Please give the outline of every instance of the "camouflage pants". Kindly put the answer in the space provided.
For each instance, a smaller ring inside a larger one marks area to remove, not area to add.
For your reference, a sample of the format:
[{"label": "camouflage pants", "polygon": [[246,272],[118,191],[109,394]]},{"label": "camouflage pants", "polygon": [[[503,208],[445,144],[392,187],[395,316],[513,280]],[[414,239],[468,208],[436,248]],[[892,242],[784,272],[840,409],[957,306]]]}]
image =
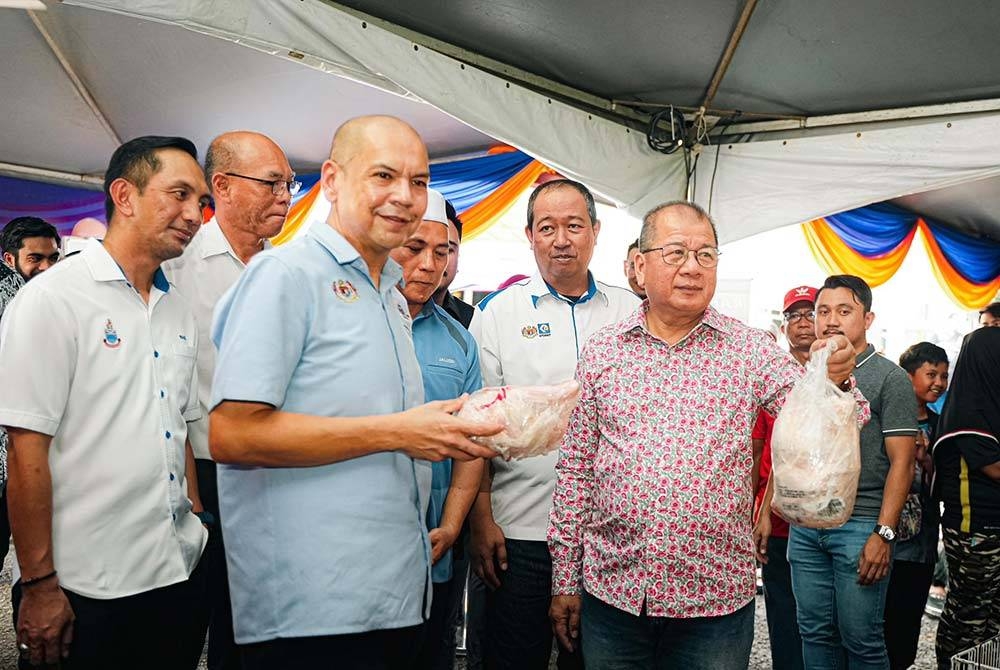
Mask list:
[{"label": "camouflage pants", "polygon": [[952,656],[986,641],[1000,633],[1000,532],[965,533],[949,528],[943,528],[943,537],[949,572],[949,589],[945,606],[937,629],[936,650],[939,670],[949,670]]}]

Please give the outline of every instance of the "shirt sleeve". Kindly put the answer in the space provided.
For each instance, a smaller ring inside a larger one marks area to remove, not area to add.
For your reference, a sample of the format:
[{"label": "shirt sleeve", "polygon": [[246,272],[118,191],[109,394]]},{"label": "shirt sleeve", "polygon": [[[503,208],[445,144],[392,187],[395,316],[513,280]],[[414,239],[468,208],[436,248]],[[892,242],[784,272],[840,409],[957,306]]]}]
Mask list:
[{"label": "shirt sleeve", "polygon": [[224,400],[265,403],[278,408],[283,404],[289,383],[303,352],[308,326],[311,293],[308,282],[297,277],[295,271],[274,255],[262,254],[244,271],[239,280],[218,303],[213,321],[212,338],[218,349],[211,404],[212,409]]},{"label": "shirt sleeve", "polygon": [[955,443],[962,457],[972,470],[977,470],[1000,461],[1000,445],[996,440],[974,434],[967,434],[955,436]]},{"label": "shirt sleeve", "polygon": [[599,443],[599,431],[597,413],[597,399],[594,391],[597,378],[596,354],[591,347],[585,347],[577,367],[576,377],[581,388],[579,401],[570,418],[567,431],[560,446],[556,470],[556,480],[547,536],[552,562],[552,595],[580,595],[582,591],[583,529],[590,517],[593,480],[593,466]]},{"label": "shirt sleeve", "polygon": [[887,376],[881,390],[881,410],[880,417],[883,435],[887,437],[898,436],[915,436],[918,430],[917,407],[912,384],[904,371],[900,368],[893,368]]},{"label": "shirt sleeve", "polygon": [[787,395],[796,382],[804,375],[804,370],[789,353],[783,350],[762,331],[752,336],[757,338],[750,343],[755,350],[751,358],[755,363],[753,371],[756,397],[762,408],[773,416],[777,416],[785,402]]},{"label": "shirt sleeve", "polygon": [[477,309],[470,324],[470,332],[478,343],[481,374],[481,381],[484,386],[504,386],[503,371],[500,357],[499,344],[496,325],[495,312],[486,312],[481,309]]},{"label": "shirt sleeve", "polygon": [[[55,435],[64,414],[73,382],[77,357],[76,324],[70,306],[64,304],[59,296],[36,286],[26,286],[6,310],[0,328],[0,366],[5,382],[0,384],[0,425],[25,429],[51,436]],[[19,380],[16,384],[9,380]]]}]

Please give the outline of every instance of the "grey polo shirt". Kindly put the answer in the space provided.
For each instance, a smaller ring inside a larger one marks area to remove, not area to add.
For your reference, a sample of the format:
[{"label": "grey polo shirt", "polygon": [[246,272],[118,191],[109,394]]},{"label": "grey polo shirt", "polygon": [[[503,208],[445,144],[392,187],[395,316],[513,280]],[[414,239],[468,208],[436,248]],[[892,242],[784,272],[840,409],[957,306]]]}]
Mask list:
[{"label": "grey polo shirt", "polygon": [[876,353],[874,348],[870,343],[865,351],[856,356],[854,375],[858,387],[870,404],[871,420],[862,428],[860,437],[861,459],[861,471],[853,517],[877,517],[881,509],[884,488],[890,465],[885,448],[884,438],[896,436],[915,436],[918,428],[916,401],[912,385],[906,372],[886,358]]}]

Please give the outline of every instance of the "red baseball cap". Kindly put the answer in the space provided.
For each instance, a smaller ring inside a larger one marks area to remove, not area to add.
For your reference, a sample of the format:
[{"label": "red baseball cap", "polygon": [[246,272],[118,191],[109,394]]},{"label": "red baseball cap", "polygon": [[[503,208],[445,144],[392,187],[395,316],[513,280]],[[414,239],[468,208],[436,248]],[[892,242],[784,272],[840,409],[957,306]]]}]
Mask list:
[{"label": "red baseball cap", "polygon": [[788,310],[791,306],[798,302],[808,302],[814,304],[818,290],[809,286],[799,286],[788,291],[784,297],[783,312]]}]

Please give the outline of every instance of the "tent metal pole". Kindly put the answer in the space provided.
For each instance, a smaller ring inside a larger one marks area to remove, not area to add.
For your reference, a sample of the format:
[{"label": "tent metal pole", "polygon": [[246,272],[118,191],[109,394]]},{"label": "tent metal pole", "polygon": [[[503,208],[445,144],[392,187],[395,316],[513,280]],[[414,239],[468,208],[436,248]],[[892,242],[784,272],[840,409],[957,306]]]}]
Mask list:
[{"label": "tent metal pole", "polygon": [[4,162],[0,162],[0,175],[37,181],[78,186],[95,190],[103,189],[103,177],[72,173]]},{"label": "tent metal pole", "polygon": [[[726,128],[725,136],[735,136],[758,133],[790,131],[846,125],[910,120],[994,112],[1000,111],[1000,98],[971,101],[865,111],[821,116],[807,117],[797,120],[778,120],[742,123],[735,123]],[[723,137],[721,133],[713,137]]]},{"label": "tent metal pole", "polygon": [[711,80],[702,103],[700,113],[704,115],[704,111],[710,108],[735,53],[737,47],[745,31],[751,17],[757,5],[757,0],[746,0],[740,16],[731,34],[728,42]]},{"label": "tent metal pole", "polygon": [[87,86],[77,74],[74,68],[50,32],[35,11],[28,10],[27,13],[32,22],[67,75],[77,93],[88,107],[116,145],[122,144],[121,139],[91,94]]}]

